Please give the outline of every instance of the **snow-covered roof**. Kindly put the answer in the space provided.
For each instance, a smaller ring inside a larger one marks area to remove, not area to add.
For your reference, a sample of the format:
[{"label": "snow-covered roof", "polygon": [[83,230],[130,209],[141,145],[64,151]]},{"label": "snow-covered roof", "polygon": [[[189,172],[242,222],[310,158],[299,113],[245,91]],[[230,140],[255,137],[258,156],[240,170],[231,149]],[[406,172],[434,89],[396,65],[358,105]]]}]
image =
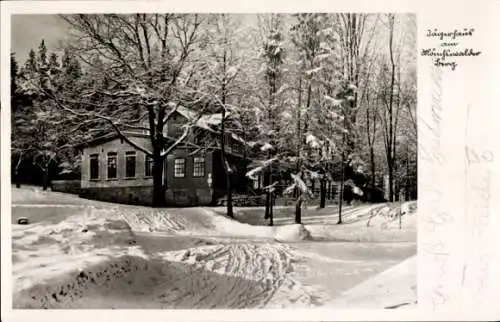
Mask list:
[{"label": "snow-covered roof", "polygon": [[221,124],[222,120],[222,114],[220,113],[216,113],[214,114],[204,115],[197,121],[196,125],[202,128],[213,131],[213,126],[216,126]]},{"label": "snow-covered roof", "polygon": [[190,120],[194,120],[197,116],[197,113],[194,111],[187,108],[183,106],[178,106],[176,110],[176,112],[177,112],[186,118]]},{"label": "snow-covered roof", "polygon": [[[111,132],[80,143],[74,145],[74,148],[81,149],[87,147],[98,145],[120,137],[120,135],[115,131],[111,131]],[[147,134],[140,133],[129,131],[122,131],[121,133],[126,136],[129,137],[134,137],[147,138],[150,136]]]},{"label": "snow-covered roof", "polygon": [[[202,115],[196,122],[196,126],[197,126],[206,130],[214,132],[213,127],[221,124],[222,118],[222,113],[214,113],[212,114]],[[190,121],[194,121],[198,117],[198,113],[194,111],[183,106],[178,106],[175,111]]]}]

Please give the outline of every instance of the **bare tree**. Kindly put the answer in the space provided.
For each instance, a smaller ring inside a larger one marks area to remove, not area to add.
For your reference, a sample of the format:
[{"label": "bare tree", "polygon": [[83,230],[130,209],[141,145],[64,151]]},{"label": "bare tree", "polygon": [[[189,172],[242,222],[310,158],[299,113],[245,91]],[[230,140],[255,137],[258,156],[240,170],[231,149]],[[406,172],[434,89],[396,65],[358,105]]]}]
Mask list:
[{"label": "bare tree", "polygon": [[395,14],[388,14],[387,17],[388,21],[389,37],[388,43],[389,51],[389,66],[383,69],[389,74],[389,87],[384,91],[383,96],[385,108],[381,114],[383,125],[384,143],[388,168],[389,186],[389,201],[394,201],[394,171],[396,156],[396,145],[397,129],[399,117],[400,105],[399,100],[395,101],[396,79],[396,61],[394,45],[395,39]]},{"label": "bare tree", "polygon": [[[368,15],[364,14],[350,13],[336,14],[337,31],[340,39],[342,64],[344,68],[344,78],[346,81],[344,95],[348,96],[348,104],[344,104],[344,126],[347,132],[344,136],[343,145],[345,148],[342,153],[341,164],[341,177],[339,197],[339,217],[338,224],[342,223],[342,205],[344,197],[344,184],[346,180],[350,179],[352,171],[351,167],[353,159],[353,154],[356,148],[356,134],[354,130],[354,126],[356,122],[358,103],[358,91],[360,83],[361,70],[367,54],[369,46],[363,47],[365,33]],[[371,37],[368,42],[369,45]]]},{"label": "bare tree", "polygon": [[[221,132],[220,145],[222,162],[226,177],[227,216],[233,217],[233,208],[232,195],[233,191],[232,182],[232,169],[228,162],[226,152],[226,137],[232,135],[234,128],[234,122],[238,117],[240,108],[233,103],[237,94],[241,94],[238,90],[237,78],[238,78],[246,60],[238,49],[239,36],[244,33],[237,21],[230,14],[217,14],[211,17],[208,25],[209,31],[209,41],[210,53],[207,62],[207,68],[210,72],[210,94],[220,107],[221,115]],[[229,120],[231,116],[235,116],[233,119]]]},{"label": "bare tree", "polygon": [[[188,136],[191,128],[202,115],[210,100],[192,88],[204,87],[204,79],[197,74],[201,56],[198,49],[202,43],[200,35],[202,20],[199,15],[185,14],[138,14],[122,15],[118,14],[90,15],[63,15],[62,17],[69,25],[74,35],[72,46],[73,50],[86,67],[86,82],[80,83],[78,88],[73,88],[73,92],[63,91],[66,95],[53,92],[51,97],[62,110],[88,124],[106,124],[130,145],[152,157],[153,161],[153,206],[163,206],[165,202],[163,175],[163,166],[165,158]],[[183,133],[178,137],[169,137],[165,130],[165,126],[181,105],[196,110],[197,116],[186,122]],[[126,130],[143,130],[149,133],[150,147],[140,145],[127,135]]]}]

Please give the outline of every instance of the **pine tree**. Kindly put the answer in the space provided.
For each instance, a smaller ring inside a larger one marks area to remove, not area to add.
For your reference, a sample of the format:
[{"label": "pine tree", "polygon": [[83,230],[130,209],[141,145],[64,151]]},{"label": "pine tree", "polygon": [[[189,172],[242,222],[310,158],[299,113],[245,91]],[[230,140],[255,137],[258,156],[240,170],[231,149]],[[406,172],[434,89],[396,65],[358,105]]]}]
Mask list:
[{"label": "pine tree", "polygon": [[[14,53],[11,53],[10,60],[10,66],[11,88],[11,114],[15,117],[11,118],[14,120],[19,110],[21,101],[19,96],[18,83],[19,71],[19,67]],[[20,188],[19,170],[22,163],[23,157],[22,150],[13,150],[12,157],[12,164],[14,165],[13,180],[16,184],[16,187]],[[14,128],[15,126],[15,122],[13,122]],[[14,149],[16,144],[14,142]]]},{"label": "pine tree", "polygon": [[11,89],[10,87],[11,93],[11,109],[14,114],[17,110],[19,98],[18,97],[19,92],[18,91],[18,87],[19,67],[14,53],[11,53],[10,58],[10,71]]},{"label": "pine tree", "polygon": [[[39,78],[39,83],[43,91],[47,91],[49,87],[49,65],[47,53],[47,49],[44,41],[43,38],[39,46],[37,60],[38,58],[38,69],[40,80]],[[46,94],[42,92],[41,95],[42,99],[46,98]]]}]

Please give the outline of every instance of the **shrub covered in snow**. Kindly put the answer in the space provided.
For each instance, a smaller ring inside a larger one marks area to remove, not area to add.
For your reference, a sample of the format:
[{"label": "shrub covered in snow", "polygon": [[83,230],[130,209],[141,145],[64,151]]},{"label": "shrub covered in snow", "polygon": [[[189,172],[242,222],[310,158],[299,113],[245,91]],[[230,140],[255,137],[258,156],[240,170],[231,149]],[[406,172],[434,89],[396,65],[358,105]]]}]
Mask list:
[{"label": "shrub covered in snow", "polygon": [[276,228],[275,237],[274,235],[275,240],[282,242],[289,242],[300,241],[308,238],[310,235],[309,231],[303,225],[299,224],[295,224],[291,225],[279,226]]}]

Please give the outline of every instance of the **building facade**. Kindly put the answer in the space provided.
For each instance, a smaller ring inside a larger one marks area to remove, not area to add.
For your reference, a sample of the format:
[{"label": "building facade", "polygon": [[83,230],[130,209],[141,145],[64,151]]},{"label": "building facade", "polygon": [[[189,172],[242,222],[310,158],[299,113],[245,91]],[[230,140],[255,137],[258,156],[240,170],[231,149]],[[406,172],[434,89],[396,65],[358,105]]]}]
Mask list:
[{"label": "building facade", "polygon": [[[145,205],[152,205],[153,177],[153,162],[152,158],[125,141],[118,134],[112,133],[85,143],[79,146],[82,152],[81,175],[81,197],[98,200],[130,204]],[[222,198],[226,191],[226,172],[223,165],[222,155],[219,147],[220,135],[202,123],[194,131],[165,158],[163,173],[163,179],[166,199],[168,206],[193,206],[214,204],[218,198]],[[249,161],[245,160],[242,140],[231,134],[225,136],[226,149],[226,158],[232,170],[232,186],[234,191],[245,191],[247,187],[246,170]],[[177,137],[183,130],[181,124],[185,123],[187,115],[181,111],[169,120],[166,127],[166,135],[170,137]],[[147,150],[151,150],[151,143],[148,133],[126,132],[127,138]],[[195,148],[193,143],[201,140],[204,148]]]}]

